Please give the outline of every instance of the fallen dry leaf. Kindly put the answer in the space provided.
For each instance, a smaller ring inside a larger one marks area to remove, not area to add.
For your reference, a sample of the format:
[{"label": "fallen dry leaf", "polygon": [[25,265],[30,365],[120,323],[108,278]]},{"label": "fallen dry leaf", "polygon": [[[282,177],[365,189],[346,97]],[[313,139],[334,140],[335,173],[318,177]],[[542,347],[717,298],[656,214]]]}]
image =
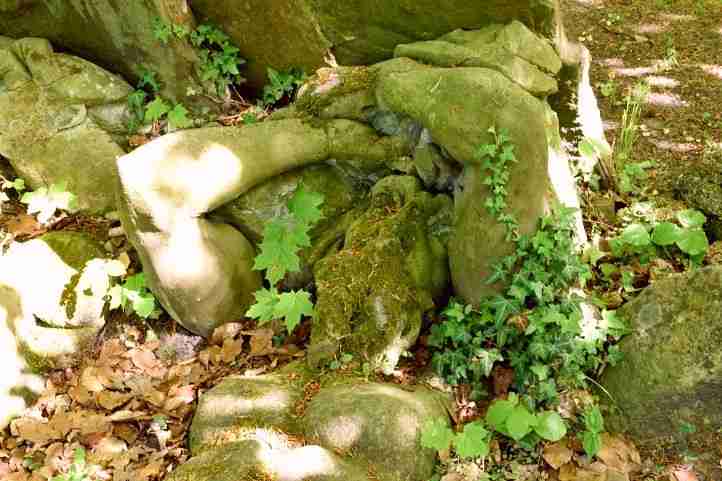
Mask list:
[{"label": "fallen dry leaf", "polygon": [[243,334],[251,336],[250,345],[250,356],[253,357],[268,355],[274,352],[273,345],[273,330],[269,329],[259,329],[251,331],[244,331]]},{"label": "fallen dry leaf", "polygon": [[671,471],[670,476],[670,481],[698,481],[698,478],[691,465],[681,465],[679,466],[674,466]]},{"label": "fallen dry leaf", "polygon": [[619,436],[613,436],[605,432],[602,436],[602,446],[596,456],[609,468],[627,474],[636,471],[641,463],[640,455],[634,446],[623,438]]},{"label": "fallen dry leaf", "polygon": [[223,345],[221,351],[221,355],[223,362],[227,364],[232,362],[239,356],[242,351],[243,342],[242,338],[237,339],[239,340],[227,339],[223,342]]},{"label": "fallen dry leaf", "polygon": [[5,229],[10,233],[17,237],[22,236],[30,236],[43,233],[45,230],[41,224],[37,220],[34,216],[26,214],[18,214],[6,222]]},{"label": "fallen dry leaf", "polygon": [[558,469],[571,461],[573,453],[567,446],[565,440],[544,446],[543,458],[553,469]]},{"label": "fallen dry leaf", "polygon": [[232,339],[236,337],[241,333],[242,329],[242,325],[239,323],[227,323],[218,327],[214,330],[209,343],[216,345],[222,345],[226,339]]}]

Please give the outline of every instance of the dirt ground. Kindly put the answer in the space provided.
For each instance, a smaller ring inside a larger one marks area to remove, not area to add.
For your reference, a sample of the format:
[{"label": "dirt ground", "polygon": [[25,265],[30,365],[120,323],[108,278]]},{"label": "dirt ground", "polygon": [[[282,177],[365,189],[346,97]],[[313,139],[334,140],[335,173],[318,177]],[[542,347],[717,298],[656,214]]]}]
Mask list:
[{"label": "dirt ground", "polygon": [[[680,175],[697,168],[704,163],[722,166],[722,2],[718,0],[562,0],[568,38],[582,42],[591,52],[593,59],[591,78],[605,125],[606,136],[611,145],[618,137],[625,105],[624,98],[628,91],[641,81],[645,81],[651,88],[642,113],[639,138],[632,151],[630,162],[655,162],[649,176],[636,194],[653,201],[666,201],[676,196],[675,185]],[[674,481],[691,481],[699,479],[722,479],[720,433],[702,429],[690,434],[685,445],[647,447],[641,451],[645,469],[637,475],[639,479],[670,479]]]}]

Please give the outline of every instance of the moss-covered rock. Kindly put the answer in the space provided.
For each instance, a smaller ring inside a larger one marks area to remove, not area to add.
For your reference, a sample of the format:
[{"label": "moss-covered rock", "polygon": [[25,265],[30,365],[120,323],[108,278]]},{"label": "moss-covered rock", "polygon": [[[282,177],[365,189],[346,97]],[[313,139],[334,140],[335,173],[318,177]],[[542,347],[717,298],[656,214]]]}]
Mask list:
[{"label": "moss-covered rock", "polygon": [[329,50],[342,65],[359,65],[370,64],[391,58],[397,44],[434,39],[455,29],[476,29],[494,23],[503,23],[516,19],[525,23],[535,31],[549,38],[554,37],[556,8],[553,2],[526,0],[505,1],[493,0],[477,3],[458,0],[405,2],[401,0],[387,0],[380,9],[377,2],[364,0],[342,3],[330,0],[253,0],[245,2],[242,7],[230,0],[194,0],[191,6],[201,20],[209,20],[221,26],[241,49],[241,54],[249,60],[247,75],[251,86],[259,88],[266,83],[266,72],[268,67],[279,69],[302,67],[309,73],[322,66]]},{"label": "moss-covered rock", "polygon": [[553,75],[561,69],[561,61],[550,43],[532,32],[520,22],[514,21],[505,26],[493,25],[484,29],[472,31],[458,30],[434,40],[398,45],[394,52],[394,57],[406,57],[440,67],[484,67],[498,71],[534,95],[542,97],[555,93],[558,87]]},{"label": "moss-covered rock", "polygon": [[256,250],[242,233],[230,225],[210,219],[207,214],[271,178],[300,167],[322,162],[329,157],[329,143],[325,128],[291,119],[266,122],[241,128],[209,128],[181,131],[159,138],[118,159],[120,179],[118,207],[124,228],[139,254],[150,286],[158,299],[175,320],[196,334],[209,335],[218,325],[241,317],[253,301],[253,294],[261,285],[260,274],[252,269]]},{"label": "moss-covered rock", "polygon": [[444,195],[434,196],[422,191],[417,178],[406,176],[391,176],[383,179],[374,186],[370,208],[359,215],[347,231],[343,248],[340,252],[328,256],[317,263],[314,272],[317,289],[316,318],[313,324],[308,357],[312,365],[319,365],[340,350],[352,353],[376,366],[393,369],[401,353],[412,345],[419,333],[423,314],[434,306],[433,296],[441,293],[448,283],[446,243],[451,215],[451,200]]},{"label": "moss-covered rock", "polygon": [[306,439],[333,451],[352,457],[356,462],[368,464],[370,472],[375,472],[383,481],[426,480],[432,476],[435,462],[435,451],[421,447],[420,439],[423,426],[428,420],[449,419],[443,396],[421,387],[411,392],[389,384],[368,383],[350,387],[346,386],[324,389],[308,404],[304,418],[304,431]]},{"label": "moss-covered rock", "polygon": [[618,412],[607,417],[609,425],[616,430],[629,431],[641,442],[653,444],[664,438],[684,436],[678,428],[682,422],[703,425],[718,426],[722,424],[722,390],[720,386],[722,378],[722,351],[718,348],[722,342],[722,267],[716,266],[698,269],[683,275],[671,276],[657,282],[643,291],[638,298],[624,306],[618,314],[631,323],[632,333],[618,344],[624,356],[618,365],[608,368],[600,382],[613,399]]},{"label": "moss-covered rock", "polygon": [[317,446],[300,446],[294,443],[278,446],[265,439],[243,441],[206,451],[182,464],[165,479],[169,481],[369,481],[363,469],[340,457],[331,451]]},{"label": "moss-covered rock", "polygon": [[89,108],[124,103],[132,88],[118,77],[80,58],[54,52],[47,40],[36,38],[27,38],[0,45],[0,84],[6,87],[0,90],[0,154],[8,158],[17,173],[34,189],[47,184],[66,182],[68,190],[77,196],[80,208],[92,211],[105,211],[114,209],[114,187],[116,180],[115,158],[123,154],[122,150],[88,113]]},{"label": "moss-covered rock", "polygon": [[304,396],[303,387],[307,377],[298,373],[297,369],[275,374],[251,377],[229,376],[212,389],[201,396],[190,430],[189,443],[192,454],[196,455],[208,449],[253,438],[265,429],[269,437],[279,440],[285,439],[289,434],[298,433],[301,429],[296,411]]},{"label": "moss-covered rock", "polygon": [[380,76],[376,88],[379,105],[387,109],[405,114],[418,121],[429,131],[434,142],[444,147],[451,157],[464,166],[460,189],[455,194],[455,220],[449,248],[451,273],[455,291],[468,302],[477,304],[483,296],[495,293],[499,287],[482,282],[491,274],[492,266],[511,251],[514,245],[506,240],[506,228],[485,209],[483,200],[491,194],[483,181],[484,176],[475,153],[479,145],[493,142],[489,127],[507,130],[518,162],[512,165],[507,190],[508,213],[517,218],[521,233],[530,233],[536,226],[537,220],[545,212],[545,198],[549,189],[547,170],[548,151],[545,108],[542,102],[494,70],[470,67],[449,69],[427,68]]},{"label": "moss-covered rock", "polygon": [[202,396],[191,426],[190,445],[193,458],[174,471],[169,479],[177,481],[268,480],[337,480],[426,481],[432,473],[436,452],[421,447],[420,440],[423,424],[430,419],[448,419],[449,396],[424,388],[406,389],[390,384],[372,383],[351,373],[330,372],[323,374],[311,371],[302,363],[292,363],[275,374],[259,376],[231,376]]},{"label": "moss-covered rock", "polygon": [[188,92],[204,93],[203,88],[197,74],[198,56],[189,42],[172,40],[166,45],[160,43],[154,34],[154,22],[158,19],[168,24],[174,24],[191,28],[195,22],[186,0],[132,0],[121,2],[114,0],[24,0],[20,2],[11,2],[4,11],[0,8],[0,32],[11,37],[44,37],[65,50],[73,52],[108,69],[121,74],[135,83],[143,69],[152,68],[161,84],[161,92],[164,97],[176,101],[184,100],[188,106],[196,97],[188,98]]},{"label": "moss-covered rock", "polygon": [[[27,242],[13,244],[6,254],[0,257],[0,284],[19,299],[20,310],[7,327],[13,332],[20,353],[34,371],[71,364],[77,356],[88,346],[104,323],[105,296],[110,285],[105,254],[100,244],[83,234],[70,232],[53,232]],[[13,295],[2,301],[12,302]],[[5,306],[5,310],[9,312],[10,308]]]}]

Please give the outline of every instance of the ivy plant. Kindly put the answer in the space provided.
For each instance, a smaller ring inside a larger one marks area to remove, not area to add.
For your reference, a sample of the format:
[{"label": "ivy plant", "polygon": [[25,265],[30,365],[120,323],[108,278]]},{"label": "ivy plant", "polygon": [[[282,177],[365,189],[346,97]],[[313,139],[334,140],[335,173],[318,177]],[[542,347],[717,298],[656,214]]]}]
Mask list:
[{"label": "ivy plant", "polygon": [[298,253],[302,248],[311,246],[309,232],[323,216],[320,208],[324,201],[322,194],[308,191],[301,184],[287,203],[288,214],[276,218],[267,223],[264,229],[263,239],[259,247],[259,252],[255,259],[254,270],[263,270],[270,287],[261,289],[255,293],[256,301],[245,314],[249,317],[258,320],[262,324],[277,319],[284,319],[288,332],[292,332],[301,321],[302,316],[314,316],[314,306],[309,292],[302,290],[287,292],[279,292],[276,286],[289,272],[298,272],[300,268],[300,258]]},{"label": "ivy plant", "polygon": [[148,288],[144,272],[129,276],[129,277],[122,282],[111,287],[108,293],[109,301],[109,308],[112,310],[120,308],[127,312],[133,312],[142,318],[157,318],[161,312],[157,307],[155,298]]},{"label": "ivy plant", "polygon": [[264,86],[261,101],[264,106],[273,106],[285,97],[291,98],[296,90],[302,85],[306,78],[305,74],[301,69],[293,68],[283,71],[278,71],[269,67],[267,70],[268,80],[268,84]]},{"label": "ivy plant", "polygon": [[704,257],[709,247],[709,241],[703,227],[706,221],[705,215],[694,209],[679,211],[676,216],[677,223],[669,222],[663,222],[650,224],[642,223],[633,223],[626,226],[622,231],[620,235],[610,241],[611,252],[617,257],[635,255],[640,257],[641,262],[645,263],[664,252],[669,248],[675,247],[681,252],[689,257],[694,263],[699,264]]},{"label": "ivy plant", "polygon": [[240,68],[246,61],[240,57],[240,50],[233,45],[229,37],[215,25],[209,24],[201,24],[194,31],[185,26],[165,23],[161,18],[155,18],[153,24],[153,30],[155,38],[165,45],[173,38],[183,39],[187,37],[196,49],[200,60],[199,69],[199,74],[202,80],[210,82],[214,85],[219,96],[223,96],[230,84],[241,83],[245,80],[240,73]]},{"label": "ivy plant", "polygon": [[91,481],[91,477],[89,473],[86,461],[85,450],[82,448],[76,448],[74,452],[73,461],[67,473],[52,477],[50,481]]}]

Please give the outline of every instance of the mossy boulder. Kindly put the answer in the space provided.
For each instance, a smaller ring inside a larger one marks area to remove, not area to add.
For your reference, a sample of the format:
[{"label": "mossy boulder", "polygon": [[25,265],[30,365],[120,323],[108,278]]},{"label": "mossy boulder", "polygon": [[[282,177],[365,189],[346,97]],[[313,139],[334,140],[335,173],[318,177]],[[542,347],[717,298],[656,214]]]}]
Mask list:
[{"label": "mossy boulder", "polygon": [[299,289],[313,281],[312,272],[313,265],[334,245],[341,241],[352,217],[344,214],[363,203],[366,189],[337,166],[318,164],[284,173],[271,179],[221,207],[212,213],[213,218],[227,222],[241,231],[256,246],[263,240],[263,232],[267,223],[276,217],[288,215],[287,202],[299,188],[322,194],[324,201],[321,206],[322,218],[309,233],[312,245],[300,251],[301,265],[300,272],[287,274],[285,286]]},{"label": "mossy boulder", "polygon": [[184,100],[187,105],[196,101],[196,97],[187,95],[193,91],[196,95],[206,92],[197,74],[198,55],[189,42],[172,39],[168,44],[162,44],[154,35],[154,22],[158,19],[166,23],[190,28],[194,26],[194,19],[186,0],[132,0],[120,2],[116,0],[24,0],[20,2],[10,1],[4,9],[0,8],[0,32],[10,37],[43,37],[64,50],[72,52],[119,74],[135,83],[144,69],[152,68],[160,82],[162,97],[176,101]]},{"label": "mossy boulder", "polygon": [[424,313],[434,308],[433,297],[440,295],[448,284],[448,274],[446,245],[451,221],[452,204],[450,198],[444,195],[435,196],[421,190],[419,179],[409,176],[390,176],[379,181],[373,188],[370,208],[358,214],[346,233],[342,249],[318,262],[314,270],[317,290],[316,317],[312,327],[309,361],[314,365],[321,365],[339,351],[349,352],[371,363],[373,367],[394,368],[401,354],[414,343],[420,330]]},{"label": "mossy boulder", "polygon": [[329,155],[329,142],[324,128],[292,119],[267,122],[241,128],[222,128],[214,127],[182,131],[163,136],[118,159],[120,179],[118,207],[124,228],[139,254],[150,286],[157,298],[174,319],[193,332],[207,336],[219,325],[241,317],[253,301],[253,293],[261,287],[261,275],[253,269],[255,248],[239,230],[224,222],[213,221],[207,214],[275,176],[300,167],[324,161]]},{"label": "mossy boulder", "polygon": [[55,52],[48,41],[37,38],[27,38],[0,43],[0,87],[0,126],[0,154],[8,159],[19,176],[25,179],[32,190],[47,184],[66,182],[68,190],[77,196],[80,208],[97,212],[114,209],[114,187],[116,180],[115,158],[125,153],[108,132],[102,129],[92,114],[93,109],[125,103],[131,87],[120,78],[80,58]]},{"label": "mossy boulder", "polygon": [[342,458],[333,452],[318,446],[302,446],[297,443],[287,442],[280,445],[269,443],[267,439],[258,440],[254,439],[235,443],[206,451],[184,463],[165,478],[169,481],[369,481],[366,472],[361,468]]},{"label": "mossy boulder", "polygon": [[642,443],[653,444],[665,438],[681,438],[680,424],[685,422],[697,425],[722,426],[722,388],[722,352],[719,348],[722,342],[722,266],[701,268],[685,274],[667,277],[646,288],[637,298],[616,312],[630,323],[633,332],[618,344],[624,357],[618,365],[607,368],[600,382],[612,398],[616,414],[607,416],[609,424],[613,429],[630,432]]},{"label": "mossy boulder", "polygon": [[561,62],[550,42],[536,35],[518,20],[505,25],[492,25],[483,29],[474,31],[458,30],[434,40],[398,45],[394,52],[394,57],[406,57],[440,67],[484,67],[498,71],[533,95],[542,97],[555,93],[558,88],[554,75],[561,69]]},{"label": "mossy boulder", "polygon": [[20,308],[8,327],[14,334],[20,353],[34,370],[39,371],[47,368],[71,364],[104,325],[105,296],[110,286],[105,253],[99,243],[84,234],[69,232],[52,232],[27,242],[13,244],[5,255],[0,256],[0,284],[6,288],[9,297],[3,301],[11,302],[13,297],[17,298]]},{"label": "mossy boulder", "polygon": [[339,63],[345,65],[368,65],[391,58],[397,45],[422,40],[431,40],[456,29],[477,29],[493,23],[504,23],[517,19],[548,38],[553,38],[556,27],[556,7],[554,2],[528,0],[471,2],[460,0],[406,2],[402,0],[387,0],[381,5],[371,0],[355,0],[343,3],[331,0],[251,0],[242,4],[229,0],[193,0],[192,7],[200,20],[209,20],[221,26],[241,49],[241,54],[249,60],[247,73],[250,85],[259,88],[266,83],[266,72],[268,67],[279,69],[302,66],[309,74],[323,65],[330,51]]},{"label": "mossy boulder", "polygon": [[300,363],[294,363],[273,374],[258,376],[231,376],[201,396],[198,409],[192,422],[190,440],[192,459],[175,470],[168,478],[175,481],[264,480],[337,480],[426,481],[432,473],[436,453],[420,446],[421,427],[430,419],[448,419],[449,398],[445,395],[422,387],[404,389],[392,384],[372,383],[348,373],[329,373],[318,376]]},{"label": "mossy boulder", "polygon": [[339,453],[353,457],[356,462],[365,463],[385,481],[426,480],[431,477],[435,463],[435,451],[421,447],[420,438],[424,424],[430,420],[449,419],[442,395],[421,387],[411,392],[390,384],[369,383],[352,386],[338,386],[322,390],[307,406],[304,419],[306,439]]},{"label": "mossy boulder", "polygon": [[485,209],[483,199],[491,195],[475,152],[480,145],[493,142],[489,128],[508,131],[517,161],[511,166],[507,192],[508,213],[516,217],[521,234],[532,232],[546,207],[546,197],[550,187],[548,177],[548,146],[544,103],[496,71],[484,68],[469,67],[448,69],[428,68],[392,73],[380,77],[375,91],[381,107],[405,114],[418,121],[427,129],[436,143],[443,146],[450,156],[464,167],[459,189],[455,193],[455,218],[449,249],[451,275],[455,291],[469,303],[478,304],[482,297],[495,293],[499,287],[484,283],[495,263],[512,251],[514,245],[506,239],[506,228]]}]

